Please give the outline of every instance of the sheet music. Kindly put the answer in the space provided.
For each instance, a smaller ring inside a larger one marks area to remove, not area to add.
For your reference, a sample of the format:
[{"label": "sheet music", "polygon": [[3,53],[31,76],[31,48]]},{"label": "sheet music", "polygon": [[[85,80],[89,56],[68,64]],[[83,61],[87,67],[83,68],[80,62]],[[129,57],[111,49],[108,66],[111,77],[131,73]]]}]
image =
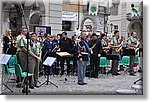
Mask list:
[{"label": "sheet music", "polygon": [[6,65],[7,64],[9,60],[12,55],[2,54],[0,54],[0,64],[2,64]]},{"label": "sheet music", "polygon": [[83,55],[88,55],[90,53],[82,52],[80,53]]},{"label": "sheet music", "polygon": [[70,56],[72,55],[66,52],[58,52],[55,54],[58,54],[60,56]]},{"label": "sheet music", "polygon": [[47,57],[45,61],[44,60],[43,65],[52,66],[56,59],[57,58],[51,57]]}]

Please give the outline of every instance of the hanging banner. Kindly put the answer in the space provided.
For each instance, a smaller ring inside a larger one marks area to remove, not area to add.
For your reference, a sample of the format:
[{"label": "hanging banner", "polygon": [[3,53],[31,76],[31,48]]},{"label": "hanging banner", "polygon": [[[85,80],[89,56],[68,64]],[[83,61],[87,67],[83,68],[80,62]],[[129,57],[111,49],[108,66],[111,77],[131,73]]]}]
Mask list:
[{"label": "hanging banner", "polygon": [[67,12],[63,12],[62,15],[62,20],[65,21],[77,21],[78,15],[77,13]]},{"label": "hanging banner", "polygon": [[92,2],[90,2],[89,5],[89,15],[97,15],[98,11],[98,3]]}]

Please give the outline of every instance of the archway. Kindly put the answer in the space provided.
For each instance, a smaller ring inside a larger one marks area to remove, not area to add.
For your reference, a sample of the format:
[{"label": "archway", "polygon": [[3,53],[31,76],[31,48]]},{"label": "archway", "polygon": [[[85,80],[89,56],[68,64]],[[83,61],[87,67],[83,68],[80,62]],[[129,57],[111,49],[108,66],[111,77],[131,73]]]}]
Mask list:
[{"label": "archway", "polygon": [[130,33],[135,32],[137,33],[137,38],[140,39],[141,39],[141,38],[143,35],[143,27],[141,23],[139,23],[141,22],[137,20],[135,21],[131,21],[131,22],[128,27],[128,33],[132,34]]},{"label": "archway", "polygon": [[14,36],[18,35],[19,31],[20,33],[20,29],[22,26],[22,16],[18,8],[19,8],[18,5],[18,4],[11,2],[3,2],[3,9],[2,16],[3,14],[2,19],[2,31],[4,34],[7,28],[8,30],[8,28],[12,30],[12,35]]},{"label": "archway", "polygon": [[33,14],[32,15],[30,18],[29,29],[32,33],[34,31],[33,27],[34,29],[34,26],[42,25],[41,13],[40,12],[36,12]]},{"label": "archway", "polygon": [[[88,26],[90,28],[92,26],[91,30],[93,31],[91,32],[96,32],[97,30],[97,24],[96,17],[92,16],[84,16],[82,20],[81,21],[81,25],[80,23],[81,27],[80,25],[80,30],[84,30],[84,29],[86,26],[87,24],[87,28]],[[90,27],[90,25],[91,25],[91,26]]]}]

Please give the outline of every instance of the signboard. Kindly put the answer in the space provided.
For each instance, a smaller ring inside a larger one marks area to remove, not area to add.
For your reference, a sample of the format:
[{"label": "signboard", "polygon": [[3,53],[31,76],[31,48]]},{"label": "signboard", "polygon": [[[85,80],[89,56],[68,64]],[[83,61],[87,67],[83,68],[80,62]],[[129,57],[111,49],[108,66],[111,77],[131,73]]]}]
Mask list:
[{"label": "signboard", "polygon": [[77,21],[78,19],[78,14],[77,13],[69,12],[63,12],[62,15],[62,20],[65,21]]},{"label": "signboard", "polygon": [[104,16],[101,15],[99,18],[99,25],[98,23],[99,27],[98,25],[98,31],[104,32],[104,26],[105,28],[104,21]]}]

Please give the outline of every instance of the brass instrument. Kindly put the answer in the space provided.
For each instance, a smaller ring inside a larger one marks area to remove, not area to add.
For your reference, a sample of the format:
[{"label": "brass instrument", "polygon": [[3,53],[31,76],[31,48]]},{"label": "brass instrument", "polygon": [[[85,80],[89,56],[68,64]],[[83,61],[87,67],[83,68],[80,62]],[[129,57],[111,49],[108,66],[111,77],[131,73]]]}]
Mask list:
[{"label": "brass instrument", "polygon": [[137,43],[136,47],[130,47],[130,48],[135,50],[135,54],[139,49],[138,47],[140,43],[141,42],[137,42]]},{"label": "brass instrument", "polygon": [[121,48],[122,49],[122,45],[124,41],[122,41],[120,45],[121,45],[121,47],[115,49],[115,51],[116,53],[120,52]]},{"label": "brass instrument", "polygon": [[93,54],[93,50],[96,45],[95,43],[91,48],[91,54]]},{"label": "brass instrument", "polygon": [[107,49],[102,50],[106,53],[108,52],[110,48],[111,47],[107,46],[108,47],[109,47],[108,49]]}]

